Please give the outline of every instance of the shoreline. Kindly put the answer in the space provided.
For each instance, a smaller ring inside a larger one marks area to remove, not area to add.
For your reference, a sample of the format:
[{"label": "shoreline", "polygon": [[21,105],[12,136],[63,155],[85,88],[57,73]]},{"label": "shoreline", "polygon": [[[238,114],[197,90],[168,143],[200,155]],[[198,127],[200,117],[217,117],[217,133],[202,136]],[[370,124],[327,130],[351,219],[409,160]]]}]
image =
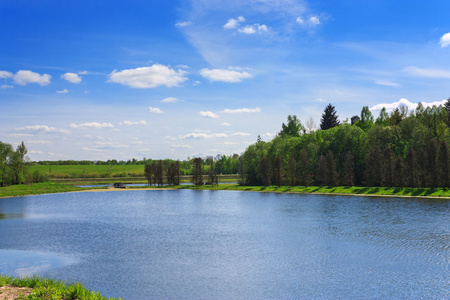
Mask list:
[{"label": "shoreline", "polygon": [[[323,186],[305,187],[290,187],[284,186],[280,187],[272,186],[267,187],[259,186],[241,186],[237,184],[222,184],[218,186],[178,186],[146,187],[112,188],[108,187],[90,188],[77,188],[73,187],[65,189],[65,185],[57,184],[58,186],[53,190],[55,184],[53,183],[50,190],[45,184],[41,188],[34,186],[28,192],[29,186],[23,186],[17,190],[15,194],[0,196],[0,199],[8,198],[71,192],[103,192],[126,191],[147,191],[188,189],[195,190],[207,190],[216,191],[220,190],[227,191],[239,191],[273,193],[307,194],[316,195],[360,196],[377,197],[419,198],[428,199],[433,199],[450,200],[450,191],[439,189],[415,188],[392,188],[370,187],[327,187]],[[426,193],[434,193],[441,192],[445,195],[426,195]],[[400,193],[388,193],[392,189],[396,189]],[[353,192],[353,190],[362,191],[358,193]],[[421,193],[417,195],[411,193]],[[406,194],[400,194],[401,191]]]},{"label": "shoreline", "polygon": [[[294,191],[287,191],[267,190],[245,189],[234,189],[229,187],[229,186],[221,189],[217,187],[213,187],[209,188],[208,187],[194,188],[165,187],[149,188],[129,188],[125,189],[121,188],[91,189],[78,191],[75,192],[104,192],[127,191],[147,191],[170,190],[179,190],[181,189],[219,191],[225,191],[248,192],[276,193],[296,194],[317,195],[326,195],[349,196],[356,196],[377,197],[381,197],[414,198],[433,199],[450,200],[450,196],[436,196],[414,195],[383,194],[368,194],[346,193],[338,193],[316,192]],[[259,186],[254,188],[260,188]]]}]

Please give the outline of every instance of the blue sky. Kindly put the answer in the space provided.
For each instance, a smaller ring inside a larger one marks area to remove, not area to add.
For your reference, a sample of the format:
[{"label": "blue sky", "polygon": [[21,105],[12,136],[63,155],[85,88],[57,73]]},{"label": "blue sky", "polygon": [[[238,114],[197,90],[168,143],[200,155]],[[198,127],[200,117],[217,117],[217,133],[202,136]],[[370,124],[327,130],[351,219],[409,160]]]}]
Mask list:
[{"label": "blue sky", "polygon": [[163,158],[184,159],[195,156],[240,153],[260,135],[265,140],[270,140],[290,113],[297,115],[304,125],[311,119],[317,129],[324,108],[329,102],[334,105],[342,121],[360,113],[362,106],[370,106],[376,118],[381,107],[392,109],[401,104],[413,109],[419,101],[426,105],[439,104],[450,96],[450,2],[439,0],[420,1],[354,0],[315,1],[275,0],[224,1],[214,0],[154,1],[35,1],[5,0],[0,2],[0,140],[15,145],[24,140],[32,160],[88,159],[95,160],[143,158]]}]

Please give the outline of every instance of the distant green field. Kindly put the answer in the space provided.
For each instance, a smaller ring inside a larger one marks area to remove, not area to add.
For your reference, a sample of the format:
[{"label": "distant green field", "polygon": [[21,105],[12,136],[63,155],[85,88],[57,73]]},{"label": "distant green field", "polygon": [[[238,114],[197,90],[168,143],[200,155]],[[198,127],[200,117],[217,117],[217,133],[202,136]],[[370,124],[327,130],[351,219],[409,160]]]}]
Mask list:
[{"label": "distant green field", "polygon": [[140,177],[144,176],[144,165],[70,165],[34,165],[28,167],[28,171],[32,173],[37,170],[37,171],[45,173],[51,178],[97,178],[120,177]]}]

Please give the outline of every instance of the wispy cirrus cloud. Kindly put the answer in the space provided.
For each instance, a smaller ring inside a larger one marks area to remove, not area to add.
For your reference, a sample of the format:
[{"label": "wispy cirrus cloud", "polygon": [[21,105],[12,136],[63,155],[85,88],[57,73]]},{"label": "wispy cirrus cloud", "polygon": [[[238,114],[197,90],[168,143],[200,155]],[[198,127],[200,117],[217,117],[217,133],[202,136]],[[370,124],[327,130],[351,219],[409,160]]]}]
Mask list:
[{"label": "wispy cirrus cloud", "polygon": [[411,75],[419,76],[421,77],[436,78],[440,78],[449,79],[450,77],[450,71],[439,69],[423,68],[412,66],[411,66],[404,68],[403,71]]},{"label": "wispy cirrus cloud", "polygon": [[149,67],[143,67],[132,69],[128,69],[120,71],[115,70],[109,74],[109,79],[107,82],[117,83],[134,88],[144,89],[151,88],[155,88],[160,86],[173,87],[178,86],[189,79],[185,76],[189,73],[181,69],[175,70],[167,66],[159,64],[155,64]]},{"label": "wispy cirrus cloud", "polygon": [[70,124],[71,129],[72,128],[79,129],[97,129],[110,128],[114,128],[114,127],[111,123],[105,122],[87,122],[89,123],[75,124],[74,123]]},{"label": "wispy cirrus cloud", "polygon": [[211,69],[205,68],[200,70],[200,74],[205,78],[211,81],[216,81],[233,83],[240,82],[244,79],[251,78],[253,77],[253,75],[245,71],[239,71],[231,69]]},{"label": "wispy cirrus cloud", "polygon": [[60,91],[56,91],[56,93],[61,94],[65,94],[69,92],[67,89],[64,89]]}]

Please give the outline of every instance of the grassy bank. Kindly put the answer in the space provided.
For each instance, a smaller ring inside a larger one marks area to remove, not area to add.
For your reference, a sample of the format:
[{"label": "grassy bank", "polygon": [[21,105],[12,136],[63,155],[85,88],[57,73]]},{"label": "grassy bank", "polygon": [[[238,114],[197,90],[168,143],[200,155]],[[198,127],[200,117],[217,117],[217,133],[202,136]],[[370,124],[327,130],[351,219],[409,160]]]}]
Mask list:
[{"label": "grassy bank", "polygon": [[58,193],[80,191],[84,189],[70,185],[51,182],[47,182],[45,183],[40,183],[25,185],[15,185],[3,187],[0,187],[0,198],[7,197],[33,195],[52,193]]},{"label": "grassy bank", "polygon": [[252,191],[259,192],[271,192],[284,193],[282,192],[297,193],[324,194],[337,194],[360,195],[398,196],[432,197],[441,197],[450,198],[450,190],[446,188],[399,188],[377,187],[342,187],[312,186],[308,187],[302,186],[291,187],[285,186],[280,187],[274,186],[265,187],[259,186],[242,186],[235,184],[222,184],[218,186],[202,186],[198,187],[194,186],[180,186],[175,188],[186,189],[222,190]]},{"label": "grassy bank", "polygon": [[112,299],[103,297],[100,293],[95,293],[88,290],[78,283],[72,284],[67,284],[63,282],[50,279],[36,277],[36,276],[29,278],[17,278],[0,275],[0,299],[20,299],[65,300],[73,299],[84,300],[95,300]]}]

